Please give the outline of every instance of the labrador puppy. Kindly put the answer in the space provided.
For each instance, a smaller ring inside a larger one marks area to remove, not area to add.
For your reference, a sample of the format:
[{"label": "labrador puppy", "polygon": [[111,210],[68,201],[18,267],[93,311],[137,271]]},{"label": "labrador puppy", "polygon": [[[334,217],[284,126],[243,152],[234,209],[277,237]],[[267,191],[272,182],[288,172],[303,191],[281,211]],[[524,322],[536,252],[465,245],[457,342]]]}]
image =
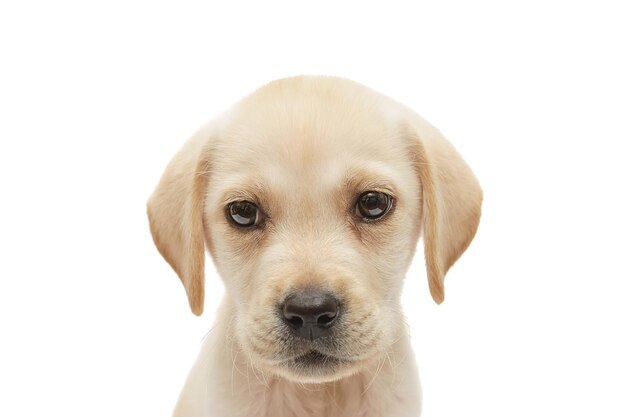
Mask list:
[{"label": "labrador puppy", "polygon": [[411,262],[419,236],[423,236],[428,283],[433,300],[440,304],[444,299],[444,275],[471,243],[479,223],[482,195],[478,181],[456,150],[437,130],[406,107],[355,82],[339,78],[302,76],[274,81],[249,95],[194,135],[172,159],[148,203],[149,226],[157,249],[182,280],[193,314],[203,313],[205,247],[210,254],[227,290],[216,321],[182,390],[173,415],[184,417],[417,417],[421,408],[420,386],[400,303],[403,279]]}]

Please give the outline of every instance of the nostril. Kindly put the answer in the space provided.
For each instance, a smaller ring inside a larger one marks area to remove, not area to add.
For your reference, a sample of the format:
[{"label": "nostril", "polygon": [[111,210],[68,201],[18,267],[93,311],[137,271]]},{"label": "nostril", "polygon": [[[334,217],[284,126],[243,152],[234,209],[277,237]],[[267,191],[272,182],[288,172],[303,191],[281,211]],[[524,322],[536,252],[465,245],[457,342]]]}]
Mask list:
[{"label": "nostril", "polygon": [[337,315],[336,313],[331,313],[333,314],[324,314],[318,317],[317,320],[317,324],[321,326],[329,326],[335,319]]},{"label": "nostril", "polygon": [[297,316],[287,317],[287,315],[285,315],[285,320],[291,325],[295,327],[301,327],[304,323],[303,319],[302,318]]}]

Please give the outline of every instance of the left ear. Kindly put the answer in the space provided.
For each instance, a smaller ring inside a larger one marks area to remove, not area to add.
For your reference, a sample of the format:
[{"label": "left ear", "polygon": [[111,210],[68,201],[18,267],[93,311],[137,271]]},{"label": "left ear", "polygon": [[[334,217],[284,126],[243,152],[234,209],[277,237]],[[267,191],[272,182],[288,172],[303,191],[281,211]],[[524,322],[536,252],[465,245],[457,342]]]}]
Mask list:
[{"label": "left ear", "polygon": [[204,273],[205,247],[202,211],[203,207],[203,195],[206,183],[207,157],[205,150],[208,139],[208,133],[201,130],[191,137],[172,159],[165,170],[159,183],[150,198],[147,205],[150,228],[154,242],[161,254],[178,275],[185,288],[191,310],[196,315],[201,315],[204,307]]},{"label": "left ear", "polygon": [[439,305],[444,299],[444,277],[449,269],[465,251],[473,239],[479,225],[482,201],[482,189],[470,168],[453,146],[443,136],[438,130],[414,113],[412,126],[415,135],[414,140],[416,165],[422,188],[423,222],[423,235],[429,288],[433,299]]}]

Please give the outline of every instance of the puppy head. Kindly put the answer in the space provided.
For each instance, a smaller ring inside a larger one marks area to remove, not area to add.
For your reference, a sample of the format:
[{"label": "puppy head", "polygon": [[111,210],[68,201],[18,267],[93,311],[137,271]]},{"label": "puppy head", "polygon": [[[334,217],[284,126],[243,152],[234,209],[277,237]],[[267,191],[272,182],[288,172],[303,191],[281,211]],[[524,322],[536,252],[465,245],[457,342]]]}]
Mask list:
[{"label": "puppy head", "polygon": [[328,381],[346,376],[383,355],[397,337],[402,321],[399,301],[403,277],[411,261],[419,235],[423,232],[430,290],[435,302],[443,301],[443,276],[472,240],[478,225],[482,195],[477,181],[460,156],[437,131],[405,107],[354,82],[336,78],[296,77],[268,84],[245,99],[193,137],[173,159],[147,205],[151,229],[157,247],[183,281],[193,313],[201,314],[203,306],[203,267],[205,241],[237,311],[232,324],[239,346],[261,367],[296,381]]}]

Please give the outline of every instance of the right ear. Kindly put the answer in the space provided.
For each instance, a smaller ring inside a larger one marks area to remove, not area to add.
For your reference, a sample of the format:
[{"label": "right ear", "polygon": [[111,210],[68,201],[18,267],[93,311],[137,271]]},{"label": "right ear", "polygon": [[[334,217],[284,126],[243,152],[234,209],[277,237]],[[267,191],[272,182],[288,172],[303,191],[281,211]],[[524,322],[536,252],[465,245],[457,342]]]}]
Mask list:
[{"label": "right ear", "polygon": [[444,277],[449,269],[465,251],[474,237],[480,221],[482,200],[482,188],[470,168],[453,146],[442,135],[439,131],[422,119],[414,115],[415,146],[416,164],[422,187],[423,217],[424,215],[423,233],[425,256],[430,293],[435,302],[439,304],[444,300]]},{"label": "right ear", "polygon": [[151,233],[155,244],[161,254],[178,275],[184,286],[192,312],[198,316],[202,314],[204,306],[204,269],[205,249],[203,225],[203,197],[206,184],[207,160],[205,151],[209,136],[206,129],[202,129],[189,139],[172,159],[163,174],[159,183],[147,203],[147,210]]}]

